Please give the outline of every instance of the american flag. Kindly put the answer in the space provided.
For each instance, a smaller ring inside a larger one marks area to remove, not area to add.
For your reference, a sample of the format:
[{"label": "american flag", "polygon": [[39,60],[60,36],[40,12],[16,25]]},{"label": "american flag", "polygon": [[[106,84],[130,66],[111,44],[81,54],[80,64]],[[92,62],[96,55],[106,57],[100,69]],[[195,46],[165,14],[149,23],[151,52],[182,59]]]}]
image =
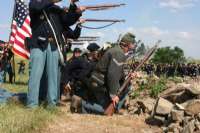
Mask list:
[{"label": "american flag", "polygon": [[10,44],[14,45],[13,46],[13,52],[18,55],[24,58],[29,59],[30,54],[29,51],[26,50],[25,45],[25,38],[27,37],[31,37],[32,35],[30,25],[30,19],[28,7],[24,2],[23,0],[16,0],[15,2],[15,6],[13,18],[11,29]]}]

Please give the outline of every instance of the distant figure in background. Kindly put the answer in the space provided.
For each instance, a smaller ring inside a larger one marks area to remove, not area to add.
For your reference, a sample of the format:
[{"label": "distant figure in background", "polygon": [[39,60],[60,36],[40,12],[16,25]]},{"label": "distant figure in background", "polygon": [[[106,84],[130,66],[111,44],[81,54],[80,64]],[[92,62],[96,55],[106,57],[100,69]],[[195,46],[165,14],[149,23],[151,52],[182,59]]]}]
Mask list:
[{"label": "distant figure in background", "polygon": [[1,63],[2,60],[0,58],[0,86],[3,82],[3,78],[4,70],[3,72],[2,61]]},{"label": "distant figure in background", "polygon": [[9,83],[13,83],[14,72],[13,71],[12,64],[12,60],[11,60],[14,54],[13,53],[11,49],[10,47],[9,49],[9,44],[6,43],[4,47],[4,49],[2,57],[2,62],[3,76],[3,81],[6,82],[6,73],[8,73],[9,77]]},{"label": "distant figure in background", "polygon": [[18,74],[21,75],[25,74],[24,70],[25,72],[25,63],[22,59],[18,64],[19,65]]}]

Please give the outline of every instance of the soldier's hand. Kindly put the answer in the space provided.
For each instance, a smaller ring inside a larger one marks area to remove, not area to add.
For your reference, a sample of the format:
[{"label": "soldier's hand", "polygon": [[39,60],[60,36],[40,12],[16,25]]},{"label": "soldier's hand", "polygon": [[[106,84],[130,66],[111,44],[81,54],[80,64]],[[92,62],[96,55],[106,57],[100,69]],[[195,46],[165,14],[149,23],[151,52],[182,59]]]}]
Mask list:
[{"label": "soldier's hand", "polygon": [[119,98],[120,97],[116,96],[112,98],[112,100],[114,107],[118,104],[119,100]]},{"label": "soldier's hand", "polygon": [[140,78],[141,76],[142,75],[138,72],[134,72],[130,74],[131,78]]},{"label": "soldier's hand", "polygon": [[78,8],[82,11],[80,12],[84,12],[86,9],[86,7],[85,6],[81,6]]},{"label": "soldier's hand", "polygon": [[66,94],[72,91],[71,86],[68,84],[70,83],[66,84],[63,86],[64,95],[65,94]]},{"label": "soldier's hand", "polygon": [[80,24],[86,23],[85,22],[86,20],[82,18],[80,18],[78,22]]},{"label": "soldier's hand", "polygon": [[86,9],[86,7],[85,6],[81,6],[79,7],[78,7],[76,11],[77,13],[81,13],[85,11]]}]

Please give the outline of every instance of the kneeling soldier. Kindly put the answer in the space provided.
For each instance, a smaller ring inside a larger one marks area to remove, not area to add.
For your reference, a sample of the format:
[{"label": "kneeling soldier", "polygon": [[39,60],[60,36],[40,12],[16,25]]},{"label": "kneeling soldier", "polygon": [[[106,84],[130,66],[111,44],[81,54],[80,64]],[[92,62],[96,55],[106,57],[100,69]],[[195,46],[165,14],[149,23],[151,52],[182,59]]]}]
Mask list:
[{"label": "kneeling soldier", "polygon": [[96,65],[93,72],[92,73],[86,84],[87,84],[88,89],[90,90],[94,97],[94,99],[89,101],[82,100],[82,99],[76,96],[72,96],[72,103],[71,108],[76,111],[80,111],[83,113],[87,113],[104,114],[105,109],[107,108],[111,101],[112,102],[114,103],[116,109],[119,110],[122,106],[125,100],[125,98],[128,94],[128,91],[124,93],[124,94],[120,99],[117,95],[117,92],[120,87],[122,82],[124,78],[123,67],[127,58],[127,53],[135,48],[135,36],[130,33],[126,33],[122,38],[119,44],[112,48],[107,51]]}]

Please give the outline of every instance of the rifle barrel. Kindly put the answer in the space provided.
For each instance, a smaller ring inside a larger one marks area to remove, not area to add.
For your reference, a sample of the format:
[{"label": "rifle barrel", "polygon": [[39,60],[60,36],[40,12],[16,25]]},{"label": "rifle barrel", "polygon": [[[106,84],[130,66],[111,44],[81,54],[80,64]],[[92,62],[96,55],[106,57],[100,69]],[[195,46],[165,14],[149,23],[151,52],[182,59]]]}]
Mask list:
[{"label": "rifle barrel", "polygon": [[89,39],[87,38],[92,39],[97,39],[101,37],[98,36],[82,36],[77,39]]},{"label": "rifle barrel", "polygon": [[[123,3],[119,4],[105,4],[97,5],[89,6],[85,6],[86,8],[86,10],[94,10],[92,11],[99,10],[105,10],[110,8],[114,8],[122,6],[123,6],[127,5]],[[67,11],[70,9],[66,7],[65,8],[64,6],[64,10]]]},{"label": "rifle barrel", "polygon": [[[158,44],[157,44],[149,50],[146,54],[144,58],[142,60],[138,65],[135,70],[131,71],[133,72],[134,71],[138,71],[142,66],[152,55],[156,50],[158,46]],[[123,92],[124,88],[126,88],[126,87],[130,81],[131,79],[130,75],[128,78],[123,84],[120,88],[118,92],[118,96],[119,95]],[[159,41],[158,43],[160,43]]]},{"label": "rifle barrel", "polygon": [[125,20],[111,19],[85,19],[86,22],[125,22]]},{"label": "rifle barrel", "polygon": [[93,6],[86,6],[85,5],[86,9],[91,9],[104,8],[111,8],[123,6],[127,5],[123,3],[121,4],[105,4]]},{"label": "rifle barrel", "polygon": [[89,42],[93,41],[97,41],[97,39],[77,39],[79,40],[74,40],[74,42],[78,42],[91,41]]}]

